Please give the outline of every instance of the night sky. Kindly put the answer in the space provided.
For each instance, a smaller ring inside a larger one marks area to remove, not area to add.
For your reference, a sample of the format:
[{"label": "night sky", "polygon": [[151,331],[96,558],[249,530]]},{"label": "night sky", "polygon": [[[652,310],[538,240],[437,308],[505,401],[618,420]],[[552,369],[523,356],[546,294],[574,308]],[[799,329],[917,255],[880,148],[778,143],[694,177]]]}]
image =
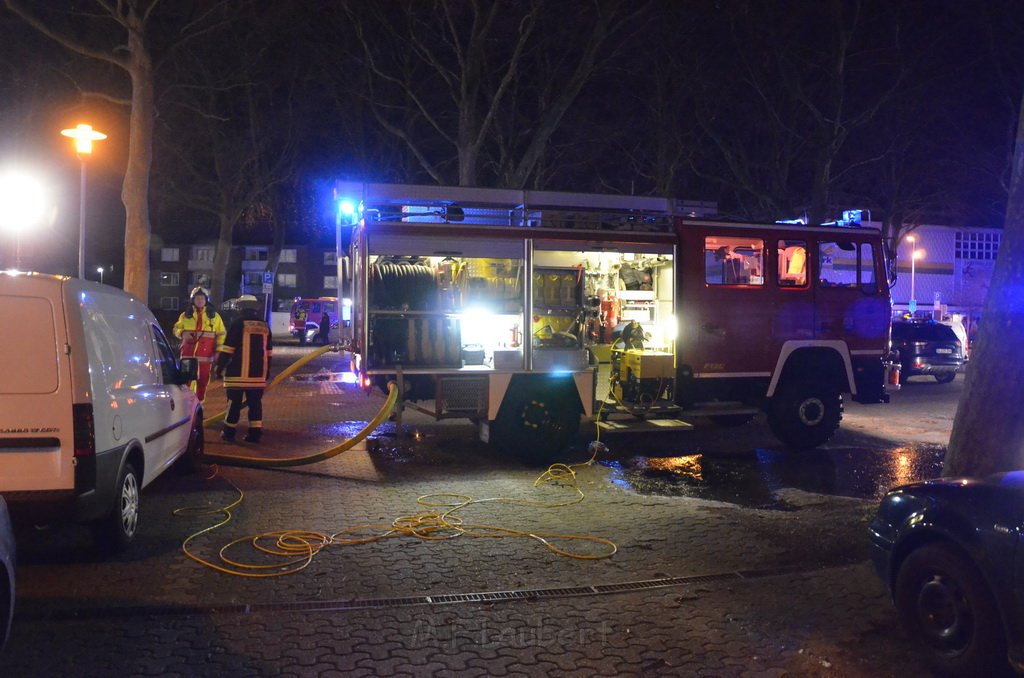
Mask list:
[{"label": "night sky", "polygon": [[[180,242],[215,237],[219,216],[204,207],[225,195],[245,205],[235,241],[266,240],[265,215],[275,209],[293,242],[330,242],[329,187],[333,179],[456,184],[467,174],[458,161],[459,120],[489,121],[470,173],[476,185],[647,194],[716,201],[726,217],[763,220],[799,216],[815,205],[815,175],[828,166],[827,210],[867,207],[874,217],[983,226],[1001,226],[1010,146],[1024,82],[1024,4],[1015,0],[762,2],[740,0],[631,3],[558,1],[505,3],[480,45],[478,70],[459,70],[445,25],[455,26],[455,38],[468,56],[472,22],[469,3],[244,2],[203,17],[211,3],[161,3],[146,33],[154,58],[157,114],[150,202],[154,239]],[[5,9],[0,11],[0,33],[6,45],[0,60],[0,166],[31,166],[51,188],[55,219],[23,238],[23,255],[38,271],[73,272],[76,266],[79,164],[60,129],[85,121],[108,134],[89,165],[87,270],[114,265],[109,282],[120,282],[124,216],[119,193],[127,152],[127,109],[108,100],[130,92],[124,72],[65,50]],[[112,46],[125,38],[112,23],[53,11],[45,15],[94,47]],[[610,17],[586,78],[557,118],[552,117],[604,15]],[[496,99],[515,42],[534,5],[539,7],[515,74]],[[536,162],[521,170],[532,140],[554,119]],[[12,260],[13,242],[5,233],[0,238],[0,266]],[[260,177],[275,187],[250,198]],[[95,3],[79,0],[71,8],[97,13]],[[459,86],[468,82],[473,96],[459,100]],[[63,10],[68,2],[33,3]],[[206,31],[188,34],[196,20]]]}]

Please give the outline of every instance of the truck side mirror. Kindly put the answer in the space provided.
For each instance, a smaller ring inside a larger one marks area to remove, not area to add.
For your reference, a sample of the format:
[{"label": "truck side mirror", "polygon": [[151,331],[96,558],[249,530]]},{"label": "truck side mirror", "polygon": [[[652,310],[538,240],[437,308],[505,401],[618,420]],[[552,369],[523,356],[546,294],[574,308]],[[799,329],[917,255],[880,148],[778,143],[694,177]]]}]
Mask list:
[{"label": "truck side mirror", "polygon": [[180,363],[179,375],[180,383],[186,384],[197,379],[198,375],[198,358],[192,357],[185,357],[181,359]]}]

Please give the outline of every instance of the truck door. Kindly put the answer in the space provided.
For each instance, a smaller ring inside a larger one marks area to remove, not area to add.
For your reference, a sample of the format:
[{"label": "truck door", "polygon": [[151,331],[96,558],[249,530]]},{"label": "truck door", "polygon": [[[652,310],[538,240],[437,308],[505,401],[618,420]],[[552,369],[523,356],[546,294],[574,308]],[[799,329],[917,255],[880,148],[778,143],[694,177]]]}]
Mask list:
[{"label": "truck door", "polygon": [[766,289],[765,265],[766,243],[762,236],[724,228],[716,231],[712,228],[701,232],[698,237],[688,237],[684,240],[685,260],[689,262],[682,272],[683,288],[680,295],[683,311],[680,361],[691,366],[696,379],[744,378],[768,376],[773,366],[766,363],[766,340],[772,312],[771,298]]},{"label": "truck door", "polygon": [[888,298],[879,279],[880,261],[881,254],[875,244],[860,238],[848,238],[840,234],[833,238],[826,236],[819,239],[817,249],[817,273],[815,299],[815,340],[844,340],[852,356],[883,355],[890,313]]}]

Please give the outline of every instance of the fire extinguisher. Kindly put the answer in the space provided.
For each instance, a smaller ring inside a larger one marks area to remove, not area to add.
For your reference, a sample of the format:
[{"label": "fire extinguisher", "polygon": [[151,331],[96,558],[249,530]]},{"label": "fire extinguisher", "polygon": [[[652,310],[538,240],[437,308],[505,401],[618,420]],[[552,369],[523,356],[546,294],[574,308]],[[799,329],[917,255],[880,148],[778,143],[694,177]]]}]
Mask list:
[{"label": "fire extinguisher", "polygon": [[615,295],[608,292],[603,292],[601,296],[600,311],[602,334],[602,343],[612,343],[612,332],[617,325],[620,311],[619,303]]}]

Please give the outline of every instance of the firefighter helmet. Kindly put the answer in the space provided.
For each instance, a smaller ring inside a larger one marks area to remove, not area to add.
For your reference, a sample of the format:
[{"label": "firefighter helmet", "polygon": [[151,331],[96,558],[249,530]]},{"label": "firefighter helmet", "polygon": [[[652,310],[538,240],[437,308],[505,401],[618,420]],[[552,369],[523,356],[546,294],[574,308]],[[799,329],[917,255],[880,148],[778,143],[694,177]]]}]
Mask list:
[{"label": "firefighter helmet", "polygon": [[201,294],[205,297],[207,302],[211,301],[209,293],[206,289],[201,286],[197,286],[191,291],[190,296],[190,300],[194,300],[196,296]]}]

